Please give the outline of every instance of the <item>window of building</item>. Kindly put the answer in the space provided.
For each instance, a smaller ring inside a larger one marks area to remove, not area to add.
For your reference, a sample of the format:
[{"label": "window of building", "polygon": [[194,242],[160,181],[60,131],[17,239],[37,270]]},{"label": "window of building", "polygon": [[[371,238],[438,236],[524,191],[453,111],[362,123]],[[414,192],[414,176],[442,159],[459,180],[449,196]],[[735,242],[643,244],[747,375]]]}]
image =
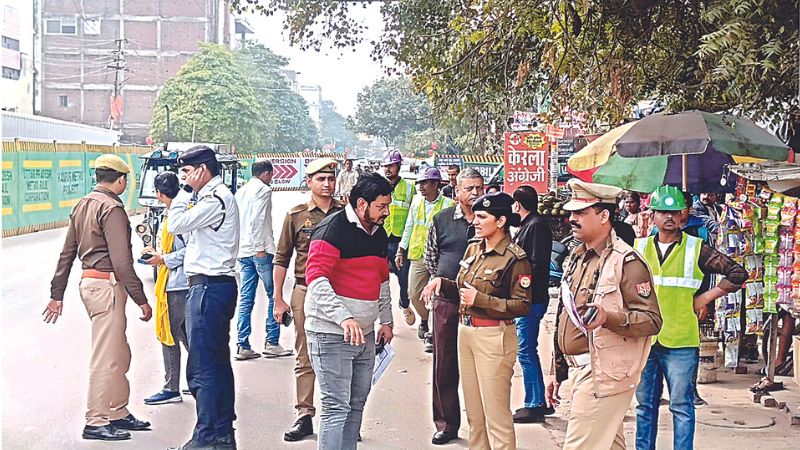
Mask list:
[{"label": "window of building", "polygon": [[18,80],[20,77],[20,70],[15,69],[6,67],[2,67],[2,77],[7,79]]},{"label": "window of building", "polygon": [[19,51],[19,41],[16,39],[11,38],[6,36],[2,36],[2,47],[8,49]]},{"label": "window of building", "polygon": [[77,33],[76,18],[65,18],[63,19],[46,19],[46,34],[55,34],[76,35]]},{"label": "window of building", "polygon": [[66,95],[59,95],[59,106],[63,108],[65,108],[69,107],[69,97]]},{"label": "window of building", "polygon": [[83,34],[89,36],[96,36],[101,34],[101,23],[100,19],[83,19]]}]

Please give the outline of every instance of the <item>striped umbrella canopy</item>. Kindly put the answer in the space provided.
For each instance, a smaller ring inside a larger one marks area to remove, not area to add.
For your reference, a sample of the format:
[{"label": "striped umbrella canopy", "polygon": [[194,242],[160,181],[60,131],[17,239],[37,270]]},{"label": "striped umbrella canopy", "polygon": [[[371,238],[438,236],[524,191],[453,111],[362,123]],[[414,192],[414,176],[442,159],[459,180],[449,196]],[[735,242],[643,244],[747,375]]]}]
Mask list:
[{"label": "striped umbrella canopy", "polygon": [[569,159],[567,166],[569,172],[586,181],[608,184],[641,192],[650,192],[662,184],[675,185],[688,192],[722,192],[732,189],[735,183],[729,183],[725,186],[720,185],[725,167],[730,164],[769,160],[786,161],[794,154],[780,140],[748,119],[698,111],[690,111],[676,114],[656,114],[637,121],[628,123],[614,129],[592,142]]}]

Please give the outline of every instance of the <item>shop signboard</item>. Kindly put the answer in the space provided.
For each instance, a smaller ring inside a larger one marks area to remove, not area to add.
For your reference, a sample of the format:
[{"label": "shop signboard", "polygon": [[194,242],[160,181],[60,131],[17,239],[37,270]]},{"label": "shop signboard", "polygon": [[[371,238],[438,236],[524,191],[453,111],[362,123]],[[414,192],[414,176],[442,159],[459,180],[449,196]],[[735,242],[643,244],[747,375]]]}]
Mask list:
[{"label": "shop signboard", "polygon": [[506,132],[504,136],[504,170],[505,174],[504,187],[505,192],[512,192],[521,185],[530,185],[539,192],[547,192],[548,186],[550,162],[548,157],[549,153],[549,139],[542,133],[524,132],[520,133]]}]

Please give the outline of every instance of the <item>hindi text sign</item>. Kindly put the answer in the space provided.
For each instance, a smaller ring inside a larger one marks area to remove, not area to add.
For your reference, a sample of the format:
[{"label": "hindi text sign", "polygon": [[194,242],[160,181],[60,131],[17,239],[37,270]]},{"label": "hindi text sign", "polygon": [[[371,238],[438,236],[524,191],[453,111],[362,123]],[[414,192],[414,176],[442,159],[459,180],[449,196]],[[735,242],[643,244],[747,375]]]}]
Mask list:
[{"label": "hindi text sign", "polygon": [[544,193],[548,191],[548,178],[550,162],[548,157],[549,153],[549,141],[543,133],[537,133],[525,132],[521,133],[508,132],[504,134],[504,167],[505,171],[504,190],[510,194],[518,187],[522,185],[532,186],[538,193]]}]

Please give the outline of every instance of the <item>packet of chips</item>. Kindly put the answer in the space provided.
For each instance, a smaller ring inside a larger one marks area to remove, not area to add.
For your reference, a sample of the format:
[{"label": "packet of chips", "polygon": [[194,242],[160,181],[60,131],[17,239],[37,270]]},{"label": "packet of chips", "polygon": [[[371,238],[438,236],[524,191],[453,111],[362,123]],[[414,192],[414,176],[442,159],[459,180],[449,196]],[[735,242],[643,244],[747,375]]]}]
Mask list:
[{"label": "packet of chips", "polygon": [[793,226],[797,215],[797,202],[795,198],[791,197],[785,197],[782,206],[780,213],[780,222],[781,226],[785,227],[789,227]]}]

